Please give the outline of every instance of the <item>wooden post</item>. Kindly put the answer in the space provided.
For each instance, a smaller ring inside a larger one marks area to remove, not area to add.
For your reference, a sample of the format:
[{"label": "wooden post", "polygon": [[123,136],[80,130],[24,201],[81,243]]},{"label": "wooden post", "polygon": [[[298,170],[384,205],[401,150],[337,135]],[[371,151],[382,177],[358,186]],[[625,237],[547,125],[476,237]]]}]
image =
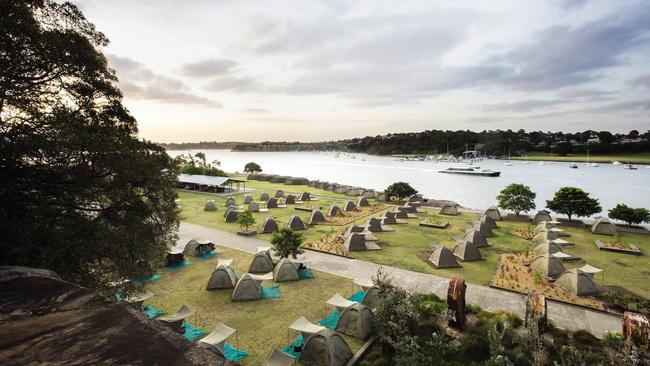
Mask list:
[{"label": "wooden post", "polygon": [[547,304],[544,294],[535,292],[528,295],[526,302],[526,306],[525,323],[527,327],[531,322],[536,321],[539,332],[541,334],[545,332],[547,325]]},{"label": "wooden post", "polygon": [[625,312],[623,319],[623,330],[624,348],[626,353],[631,353],[632,348],[636,348],[637,352],[642,353],[649,351],[650,339],[650,321],[647,316],[637,313],[629,312]]},{"label": "wooden post", "polygon": [[467,287],[463,278],[457,277],[453,277],[450,281],[448,289],[447,300],[447,306],[452,312],[453,317],[450,323],[460,329],[464,329],[466,321],[465,312],[465,293]]}]

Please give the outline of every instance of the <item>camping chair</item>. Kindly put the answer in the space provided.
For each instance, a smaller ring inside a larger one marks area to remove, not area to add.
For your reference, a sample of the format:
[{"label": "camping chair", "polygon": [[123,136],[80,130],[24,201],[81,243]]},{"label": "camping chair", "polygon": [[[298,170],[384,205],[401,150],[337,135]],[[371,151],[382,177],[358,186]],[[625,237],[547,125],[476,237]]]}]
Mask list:
[{"label": "camping chair", "polygon": [[295,362],[295,358],[277,349],[273,349],[269,358],[264,364],[264,366],[292,366]]},{"label": "camping chair", "polygon": [[227,266],[232,266],[233,260],[232,258],[226,259],[220,259],[222,258],[218,259],[217,266],[218,267],[222,265]]},{"label": "camping chair", "polygon": [[224,347],[227,339],[231,336],[236,333],[236,329],[229,327],[222,323],[217,323],[213,331],[205,337],[198,341],[200,345],[217,353],[222,356],[225,356],[225,352]]},{"label": "camping chair", "polygon": [[341,312],[348,307],[355,304],[356,302],[348,300],[341,296],[340,294],[336,293],[333,297],[326,301],[327,304],[331,305],[336,307],[339,312]]},{"label": "camping chair", "polygon": [[173,330],[181,334],[183,331],[182,325],[185,319],[196,313],[194,311],[185,305],[182,305],[180,309],[176,313],[172,314],[158,318],[158,319],[164,323]]},{"label": "camping chair", "polygon": [[291,330],[299,331],[305,340],[312,334],[316,333],[326,328],[325,327],[311,323],[306,317],[302,316],[287,327]]},{"label": "camping chair", "polygon": [[141,310],[144,302],[145,301],[154,296],[154,293],[148,290],[143,293],[138,295],[132,295],[123,299],[123,301],[124,301],[128,303],[137,310]]}]

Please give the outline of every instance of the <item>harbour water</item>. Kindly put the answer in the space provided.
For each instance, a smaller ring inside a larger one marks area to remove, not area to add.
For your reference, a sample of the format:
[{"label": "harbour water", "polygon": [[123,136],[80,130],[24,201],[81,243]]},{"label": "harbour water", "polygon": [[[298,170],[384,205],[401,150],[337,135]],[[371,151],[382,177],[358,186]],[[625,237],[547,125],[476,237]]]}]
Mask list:
[{"label": "harbour water", "polygon": [[[480,168],[501,171],[500,177],[467,176],[437,173],[451,166],[467,166],[466,164],[428,161],[401,161],[393,157],[327,152],[236,152],[228,150],[200,150],[205,153],[208,161],[220,160],[222,169],[228,172],[241,172],[247,162],[257,162],[266,173],[302,177],[380,190],[397,181],[408,182],[426,197],[437,199],[448,199],[470,208],[482,209],[496,204],[496,196],[502,188],[511,183],[522,183],[528,185],[537,195],[536,202],[539,210],[545,206],[545,200],[550,199],[561,186],[573,186],[581,188],[600,200],[604,213],[618,203],[624,203],[634,207],[650,208],[650,169],[641,165],[635,170],[625,170],[622,165],[600,164],[595,168],[579,162],[577,169],[568,168],[571,163],[559,162],[536,162],[512,161],[512,165],[504,165],[504,160],[484,160],[476,163]],[[189,153],[191,151],[167,151],[172,156]]]}]

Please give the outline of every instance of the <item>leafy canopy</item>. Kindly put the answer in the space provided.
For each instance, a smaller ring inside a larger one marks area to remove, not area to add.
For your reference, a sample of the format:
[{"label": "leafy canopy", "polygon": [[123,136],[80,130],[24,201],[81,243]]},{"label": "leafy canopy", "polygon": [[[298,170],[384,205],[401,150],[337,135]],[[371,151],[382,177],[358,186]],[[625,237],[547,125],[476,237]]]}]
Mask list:
[{"label": "leafy canopy", "polygon": [[499,207],[513,211],[519,216],[520,212],[524,212],[532,210],[536,207],[534,202],[536,195],[529,187],[523,184],[512,183],[502,190],[497,197],[499,203]]},{"label": "leafy canopy", "polygon": [[252,214],[251,210],[246,210],[246,211],[239,213],[237,217],[237,222],[240,226],[241,227],[245,227],[247,231],[248,230],[250,226],[254,225],[255,223],[255,219]]},{"label": "leafy canopy", "polygon": [[546,201],[548,208],[553,211],[567,215],[570,221],[573,216],[587,217],[602,211],[598,200],[590,197],[588,193],[579,188],[573,187],[562,187],[557,191],[552,199]]},{"label": "leafy canopy", "polygon": [[303,253],[304,251],[300,249],[304,239],[302,233],[297,232],[289,228],[283,228],[278,232],[273,234],[271,241],[271,243],[277,255],[281,258],[287,258],[290,256],[295,259],[298,255]]},{"label": "leafy canopy", "polygon": [[643,222],[650,222],[650,211],[644,208],[633,208],[628,206],[624,204],[617,204],[616,206],[608,211],[608,216],[613,219],[620,220],[626,222],[630,226],[639,224]]},{"label": "leafy canopy", "polygon": [[219,169],[220,163],[217,159],[211,163],[208,163],[205,154],[202,152],[198,152],[193,156],[188,153],[187,155],[183,154],[180,155],[175,158],[176,162],[180,165],[180,173],[213,176],[228,176],[223,170]]},{"label": "leafy canopy", "polygon": [[418,191],[416,190],[409,184],[405,182],[396,182],[387,187],[385,191],[385,195],[387,200],[389,200],[393,198],[397,198],[397,200],[401,200],[405,198],[410,197],[418,193]]},{"label": "leafy canopy", "polygon": [[122,94],[116,85],[117,79],[100,50],[109,40],[89,22],[75,5],[46,0],[0,1],[0,145],[0,253],[0,265],[19,265],[52,269],[66,279],[92,287],[106,286],[113,281],[151,275],[175,239],[178,220],[175,205],[176,194],[174,188],[179,168],[160,146],[137,138],[137,122],[122,104]]},{"label": "leafy canopy", "polygon": [[245,165],[244,172],[248,173],[257,172],[262,172],[262,168],[257,163],[253,162],[250,162]]}]

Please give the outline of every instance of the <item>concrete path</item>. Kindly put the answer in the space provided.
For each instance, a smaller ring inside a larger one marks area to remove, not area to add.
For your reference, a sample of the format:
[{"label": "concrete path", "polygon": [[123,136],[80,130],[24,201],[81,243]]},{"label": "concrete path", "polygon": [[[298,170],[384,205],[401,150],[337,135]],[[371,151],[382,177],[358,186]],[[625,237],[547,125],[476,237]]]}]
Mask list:
[{"label": "concrete path", "polygon": [[[406,289],[422,292],[433,292],[442,298],[446,298],[449,278],[406,270],[389,266],[384,266],[365,261],[351,259],[310,251],[306,251],[298,258],[310,267],[320,271],[352,279],[371,279],[380,266],[400,286]],[[549,301],[548,306],[548,314],[557,326],[566,329],[574,330],[585,329],[599,338],[607,331],[622,331],[622,319],[618,316],[590,310],[557,302]],[[189,223],[183,221],[180,226],[178,245],[184,246],[191,238],[209,239],[219,245],[255,254],[257,248],[271,245],[266,241],[252,237],[243,237],[225,231]],[[503,310],[513,312],[523,317],[525,312],[524,297],[519,294],[474,284],[468,284],[466,295],[467,303],[476,304],[489,311]]]}]

